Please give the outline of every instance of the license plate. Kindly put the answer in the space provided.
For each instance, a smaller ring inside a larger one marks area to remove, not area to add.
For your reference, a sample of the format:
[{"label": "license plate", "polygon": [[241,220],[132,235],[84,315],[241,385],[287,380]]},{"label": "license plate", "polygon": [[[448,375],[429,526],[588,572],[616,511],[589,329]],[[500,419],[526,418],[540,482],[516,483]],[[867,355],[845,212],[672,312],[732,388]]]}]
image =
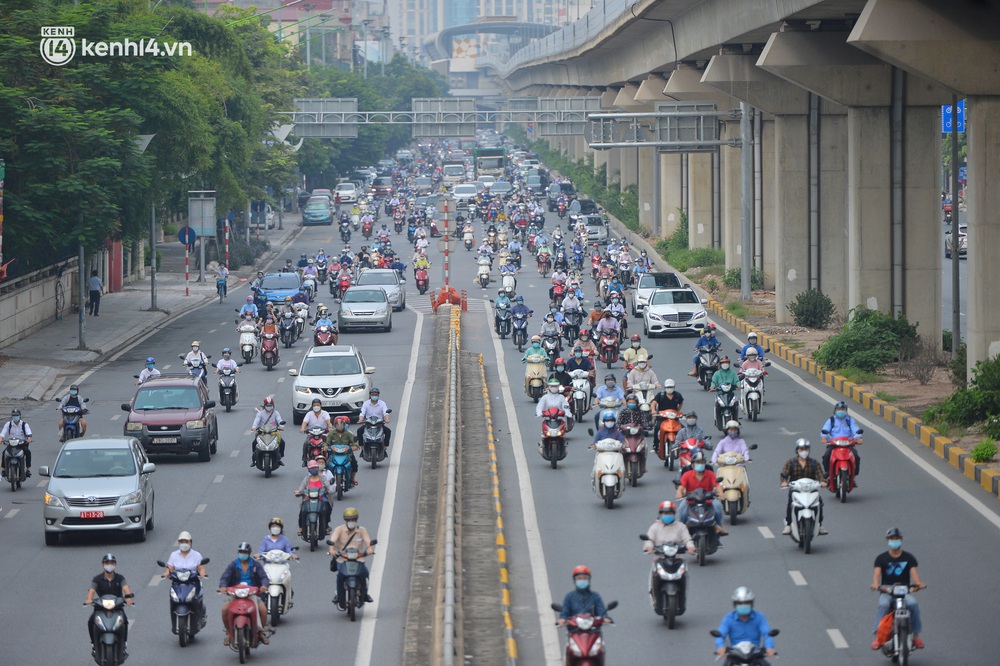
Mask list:
[{"label": "license plate", "polygon": [[175,444],[179,441],[177,438],[169,437],[158,437],[151,440],[152,444]]},{"label": "license plate", "polygon": [[80,514],[80,518],[85,519],[101,519],[105,517],[105,513],[102,511],[82,511]]},{"label": "license plate", "polygon": [[671,322],[670,325],[672,327],[682,327],[686,326],[686,322]]}]

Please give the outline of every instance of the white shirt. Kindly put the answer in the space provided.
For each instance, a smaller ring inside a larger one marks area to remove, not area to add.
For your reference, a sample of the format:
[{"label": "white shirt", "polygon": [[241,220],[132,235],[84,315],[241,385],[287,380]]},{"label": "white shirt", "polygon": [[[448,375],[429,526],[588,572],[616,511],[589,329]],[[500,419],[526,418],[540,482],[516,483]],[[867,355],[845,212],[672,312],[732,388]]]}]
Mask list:
[{"label": "white shirt", "polygon": [[207,358],[200,350],[197,352],[191,351],[186,355],[185,360],[186,364],[197,358],[201,360],[202,365],[207,365]]},{"label": "white shirt", "polygon": [[27,423],[22,419],[20,423],[16,424],[11,421],[7,422],[0,431],[0,439],[15,438],[25,440],[32,436],[31,430]]},{"label": "white shirt", "polygon": [[161,373],[158,369],[154,368],[151,370],[145,367],[140,373],[138,379],[139,383],[143,383],[151,378],[156,378],[161,376]]},{"label": "white shirt", "polygon": [[229,368],[235,371],[238,369],[238,364],[235,360],[231,359],[221,359],[216,365],[217,369],[221,371]]},{"label": "white shirt", "polygon": [[330,415],[322,409],[318,414],[310,410],[303,419],[304,432],[313,427],[320,427],[328,429],[330,424]]},{"label": "white shirt", "polygon": [[266,424],[278,426],[281,420],[282,420],[279,413],[276,409],[269,413],[266,409],[261,409],[257,414],[252,425],[252,429],[256,429]]},{"label": "white shirt", "polygon": [[372,403],[370,399],[365,401],[360,410],[360,418],[363,422],[368,417],[373,416],[384,419],[387,413],[388,408],[386,403],[380,399],[376,403]]},{"label": "white shirt", "polygon": [[201,554],[192,548],[186,554],[181,552],[179,549],[172,552],[166,564],[174,569],[189,570],[196,570],[203,558]]}]

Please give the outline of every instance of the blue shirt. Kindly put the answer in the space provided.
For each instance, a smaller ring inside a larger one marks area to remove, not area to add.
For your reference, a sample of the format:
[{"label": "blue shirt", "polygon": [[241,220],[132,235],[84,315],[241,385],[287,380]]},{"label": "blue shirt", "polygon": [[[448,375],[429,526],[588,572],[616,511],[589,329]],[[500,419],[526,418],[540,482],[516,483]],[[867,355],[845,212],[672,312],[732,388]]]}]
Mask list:
[{"label": "blue shirt", "polygon": [[714,335],[710,339],[707,335],[702,335],[696,344],[696,348],[703,347],[707,347],[715,349],[719,349],[722,345]]},{"label": "blue shirt", "polygon": [[855,423],[851,417],[848,415],[842,419],[832,416],[824,423],[822,429],[830,430],[829,438],[846,437],[855,438],[857,435],[857,428]]},{"label": "blue shirt", "polygon": [[747,344],[741,349],[740,356],[741,360],[745,359],[747,352],[750,348],[754,348],[757,350],[759,358],[763,361],[764,355],[764,349],[758,344],[751,345]]},{"label": "blue shirt", "polygon": [[333,328],[334,324],[330,318],[325,317],[318,320],[315,325],[315,328],[318,328],[322,326],[325,326]]},{"label": "blue shirt", "polygon": [[513,315],[523,314],[528,316],[530,309],[526,305],[522,304],[518,304],[513,307],[511,311]]},{"label": "blue shirt", "polygon": [[249,312],[254,316],[258,316],[258,309],[255,304],[251,303],[247,303],[242,306],[240,313],[241,316]]},{"label": "blue shirt", "polygon": [[284,534],[280,534],[276,540],[272,540],[270,535],[264,537],[257,552],[262,555],[271,550],[280,550],[290,554],[294,553],[292,545],[289,539]]},{"label": "blue shirt", "polygon": [[619,400],[624,400],[625,396],[622,388],[616,384],[614,387],[609,389],[606,385],[602,385],[597,388],[595,392],[595,397],[597,400],[601,400],[605,398],[615,398]]},{"label": "blue shirt", "polygon": [[624,443],[624,439],[620,431],[616,426],[610,429],[602,427],[595,433],[594,442],[595,443],[603,439],[614,439]]},{"label": "blue shirt", "polygon": [[764,615],[753,609],[746,621],[739,619],[738,613],[734,610],[725,615],[717,630],[723,635],[715,640],[716,648],[725,647],[725,638],[729,637],[729,644],[734,645],[741,642],[748,641],[760,647],[762,639],[765,648],[774,649],[774,638],[768,635],[771,629]]},{"label": "blue shirt", "polygon": [[607,613],[603,600],[599,594],[588,589],[583,591],[575,589],[566,594],[562,605],[563,609],[559,617],[563,619],[568,619],[581,614],[590,613],[597,617],[605,617]]},{"label": "blue shirt", "polygon": [[496,297],[495,303],[498,307],[503,305],[509,308],[511,304],[509,298],[505,295]]}]

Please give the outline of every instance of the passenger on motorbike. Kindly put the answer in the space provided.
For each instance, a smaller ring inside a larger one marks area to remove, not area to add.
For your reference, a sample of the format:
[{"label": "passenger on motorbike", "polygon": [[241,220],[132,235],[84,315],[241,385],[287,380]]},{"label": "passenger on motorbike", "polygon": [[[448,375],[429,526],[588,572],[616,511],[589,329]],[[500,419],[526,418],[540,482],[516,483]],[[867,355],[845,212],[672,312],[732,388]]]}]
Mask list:
[{"label": "passenger on motorbike", "polygon": [[[268,611],[261,597],[267,594],[270,581],[262,564],[251,559],[251,544],[245,541],[238,545],[238,557],[228,565],[220,577],[219,588],[219,593],[226,593],[227,588],[238,586],[242,584],[258,588],[258,597],[255,601],[258,609],[260,626],[259,639],[265,645],[269,644],[268,617]],[[233,600],[228,598],[223,605],[221,611],[223,623],[226,630],[224,645],[229,646],[233,637],[233,629],[230,625],[229,609]]]},{"label": "passenger on motorbike", "polygon": [[[89,587],[84,605],[91,606],[95,597],[112,596],[124,599],[127,606],[133,606],[133,594],[124,576],[116,571],[117,562],[115,554],[107,553],[102,558],[103,572],[92,579]],[[122,643],[127,651],[128,625],[128,620],[123,610],[122,614],[124,622],[121,634]],[[88,619],[88,636],[92,643],[92,654],[96,647],[93,643],[94,635],[94,614],[92,613]]]},{"label": "passenger on motorbike", "polygon": [[[347,507],[343,513],[344,524],[337,527],[330,536],[329,554],[336,559],[348,548],[353,547],[357,549],[360,556],[358,561],[360,565],[358,574],[361,581],[366,603],[373,603],[373,599],[368,590],[368,582],[369,574],[368,569],[364,562],[363,557],[374,553],[369,534],[365,527],[358,525],[359,512],[354,507]],[[333,600],[341,610],[346,610],[345,576],[338,570],[336,596]]]},{"label": "passenger on motorbike", "polygon": [[712,376],[711,387],[714,391],[722,384],[731,384],[735,386],[739,380],[737,373],[731,369],[730,359],[727,355],[720,358],[719,369]]},{"label": "passenger on motorbike", "polygon": [[[268,425],[272,425],[276,427],[278,431],[277,435],[279,442],[279,458],[278,467],[283,466],[283,459],[285,451],[285,443],[283,438],[279,432],[285,428],[281,424],[282,419],[280,414],[276,409],[273,397],[268,396],[263,399],[262,408],[257,411],[251,430],[255,433],[261,427]],[[252,457],[250,467],[256,467],[256,455],[255,438],[251,437],[251,443]]]},{"label": "passenger on motorbike", "polygon": [[760,360],[764,360],[765,350],[757,343],[758,337],[756,333],[751,331],[747,337],[747,344],[741,348],[740,359],[742,360],[746,358],[749,350],[754,349],[756,350]]},{"label": "passenger on motorbike", "polygon": [[750,457],[749,449],[744,439],[741,438],[740,425],[737,421],[731,420],[725,424],[726,432],[726,436],[721,439],[716,446],[712,456],[712,465],[717,464],[719,456],[724,453],[739,453],[743,455],[745,461],[749,463]]},{"label": "passenger on motorbike", "polygon": [[674,543],[684,546],[689,554],[695,554],[695,544],[685,523],[676,520],[676,506],[674,502],[668,500],[659,504],[659,519],[650,526],[646,533],[650,540],[645,542],[644,551],[650,554],[657,547],[666,543]]},{"label": "passenger on motorbike", "polygon": [[628,425],[635,424],[641,426],[644,431],[648,431],[651,427],[651,422],[649,412],[639,409],[639,400],[635,394],[630,394],[626,397],[625,404],[625,408],[618,412],[616,426],[621,429]]},{"label": "passenger on motorbike", "polygon": [[716,497],[712,501],[715,510],[716,522],[716,531],[721,536],[729,534],[722,528],[723,512],[722,502],[717,498],[723,495],[723,490],[713,470],[707,469],[705,456],[702,450],[696,450],[691,455],[692,468],[681,476],[680,484],[677,490],[677,498],[680,502],[679,519],[686,523],[688,507],[684,496],[700,487],[707,493],[715,493]]},{"label": "passenger on motorbike", "polygon": [[[384,423],[383,427],[386,449],[388,449],[390,441],[391,431],[388,426],[390,419],[388,412],[388,407],[386,403],[380,399],[380,390],[376,387],[371,387],[369,394],[369,400],[362,405],[358,419],[358,423],[363,424],[367,417],[374,416],[382,418]],[[363,425],[357,429],[357,436],[360,441],[363,427]]]},{"label": "passenger on motorbike", "polygon": [[140,385],[149,379],[160,377],[161,373],[155,366],[155,357],[148,357],[146,360],[146,366],[139,374],[136,384]]},{"label": "passenger on motorbike", "polygon": [[704,330],[702,335],[697,342],[695,346],[695,353],[692,359],[693,370],[688,374],[693,377],[697,376],[697,364],[700,348],[707,348],[717,352],[721,347],[721,342],[715,338],[715,332],[716,328],[714,324],[709,324]]},{"label": "passenger on motorbike", "polygon": [[201,619],[207,619],[201,580],[207,578],[207,569],[201,562],[203,558],[201,553],[192,548],[193,542],[192,535],[187,531],[181,531],[177,539],[178,549],[172,552],[166,563],[166,567],[160,578],[167,578],[170,573],[178,569],[198,572],[198,587],[199,591],[198,598]]},{"label": "passenger on motorbike", "polygon": [[[903,585],[920,589],[927,588],[921,580],[917,569],[918,563],[917,558],[910,553],[902,550],[902,535],[900,529],[893,527],[886,532],[888,550],[877,556],[874,562],[872,589],[877,591],[881,585]],[[919,638],[922,628],[919,606],[913,595],[908,593],[905,598],[905,605],[910,610],[913,645],[917,650],[925,647],[924,641]],[[877,633],[878,626],[882,619],[889,611],[892,600],[891,595],[883,592],[879,596],[879,603],[874,634]],[[882,643],[877,640],[871,646],[873,650],[881,649]]]},{"label": "passenger on motorbike", "polygon": [[[835,447],[832,443],[833,438],[846,437],[852,438],[858,446],[862,444],[862,437],[855,422],[847,413],[847,403],[839,400],[835,405],[833,414],[821,428],[829,431],[830,435],[821,435],[822,441],[827,444],[823,459],[823,466],[825,474],[829,477],[830,457]],[[855,460],[855,477],[860,475],[860,457],[856,446],[852,447]]]},{"label": "passenger on motorbike", "polygon": [[248,314],[252,315],[255,320],[259,315],[258,309],[256,305],[253,301],[253,296],[247,296],[247,301],[241,308],[239,314],[241,318]]},{"label": "passenger on motorbike", "polygon": [[[790,482],[805,478],[817,481],[822,486],[825,482],[824,474],[819,462],[810,457],[811,443],[802,437],[796,441],[796,456],[786,462],[780,474],[781,488],[787,488]],[[784,527],[782,531],[783,536],[791,534],[791,518],[792,491],[789,490]],[[818,517],[819,523],[819,535],[828,535],[828,531],[823,525],[823,503],[822,496],[820,496]]]},{"label": "passenger on motorbike", "polygon": [[[29,446],[32,440],[32,432],[27,422],[22,420],[21,411],[16,408],[12,410],[10,420],[5,424],[0,432],[0,443],[8,438],[21,440],[25,443],[22,446],[25,458],[25,478],[31,478],[31,452]],[[0,466],[0,476],[5,477],[8,459],[6,448],[4,448],[2,460],[2,466]]]},{"label": "passenger on motorbike", "polygon": [[326,445],[327,452],[333,445],[344,444],[350,445],[351,449],[350,458],[352,469],[352,473],[353,485],[358,485],[357,475],[359,468],[355,453],[358,447],[358,438],[347,427],[350,419],[346,416],[341,415],[334,418],[334,427],[327,436]]},{"label": "passenger on motorbike", "polygon": [[763,645],[767,656],[772,657],[776,655],[773,637],[769,635],[771,630],[766,618],[762,613],[753,609],[755,596],[749,588],[741,586],[737,588],[732,596],[734,610],[724,616],[717,631],[722,635],[715,639],[716,653],[720,656],[725,656],[727,637],[731,646],[743,642],[750,642],[759,647]]},{"label": "passenger on motorbike", "polygon": [[[607,615],[607,610],[601,595],[590,589],[591,577],[591,571],[588,567],[581,565],[574,568],[572,573],[575,589],[567,593],[564,598],[559,618],[556,623],[560,626],[566,626],[567,620],[579,615],[588,613],[605,622],[612,622]],[[568,631],[575,632],[571,626]]]},{"label": "passenger on motorbike", "polygon": [[322,401],[319,397],[312,399],[311,406],[311,410],[304,417],[301,425],[300,432],[304,433],[309,429],[315,427],[319,427],[323,429],[325,433],[330,431],[332,427],[330,414],[323,409]]},{"label": "passenger on motorbike", "polygon": [[[79,393],[79,388],[77,384],[72,384],[67,395],[63,397],[60,403],[60,412],[68,407],[78,407],[81,411],[81,416],[79,419],[80,437],[85,435],[87,426],[86,421],[82,416],[84,408],[85,401]],[[64,442],[64,430],[65,422],[61,416],[58,426],[59,428],[59,442]]]},{"label": "passenger on motorbike", "polygon": [[[297,490],[293,494],[298,497],[304,495],[308,489],[317,488],[321,490],[321,496],[324,503],[324,521],[329,532],[332,509],[332,500],[335,490],[330,484],[329,478],[321,473],[323,469],[316,460],[310,460],[307,464],[307,473]],[[306,515],[304,503],[300,505],[298,525],[298,536],[302,536],[306,521]]]},{"label": "passenger on motorbike", "polygon": [[754,369],[763,371],[765,367],[764,362],[762,361],[756,348],[750,347],[745,353],[745,357],[740,368],[740,377],[747,369]]}]

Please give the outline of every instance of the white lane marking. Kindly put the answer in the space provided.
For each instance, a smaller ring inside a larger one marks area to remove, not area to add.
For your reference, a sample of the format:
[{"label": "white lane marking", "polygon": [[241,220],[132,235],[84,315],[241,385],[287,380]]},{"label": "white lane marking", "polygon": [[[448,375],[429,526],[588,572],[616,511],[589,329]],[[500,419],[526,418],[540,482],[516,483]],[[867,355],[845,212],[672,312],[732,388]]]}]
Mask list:
[{"label": "white lane marking", "polygon": [[[528,545],[528,560],[531,564],[532,576],[545,658],[547,664],[556,666],[562,663],[562,651],[558,633],[551,619],[551,591],[531,483],[523,442],[514,410],[515,403],[505,369],[504,352],[498,337],[490,335],[496,355],[498,372],[505,408],[507,427],[516,464],[525,531]],[[491,314],[484,311],[484,317],[492,330]]]},{"label": "white lane marking", "polygon": [[[393,543],[390,537],[400,466],[399,462],[406,442],[405,432],[410,410],[410,403],[417,374],[417,362],[422,334],[422,325],[424,317],[421,313],[417,313],[414,338],[411,345],[409,366],[401,400],[400,413],[394,435],[393,453],[389,460],[386,488],[379,520],[379,540],[382,563],[388,562],[388,554]],[[358,640],[358,650],[355,661],[355,666],[367,666],[371,664],[379,604],[381,597],[380,591],[385,568],[384,566],[375,566],[370,573],[369,583],[372,596],[375,600],[363,614]]]},{"label": "white lane marking", "polygon": [[[170,369],[171,365],[172,364],[167,364],[163,366],[162,367],[163,370],[167,370]],[[131,622],[130,623],[131,625]]]},{"label": "white lane marking", "polygon": [[214,483],[220,483],[224,480],[224,475],[217,475],[214,479]]},{"label": "white lane marking", "polygon": [[775,538],[775,536],[770,529],[766,526],[758,526],[758,530],[765,539],[771,539]]},{"label": "white lane marking", "polygon": [[[160,574],[155,574],[150,580],[147,586],[149,587],[153,587],[157,586],[163,579]],[[130,626],[132,624],[130,621]]]},{"label": "white lane marking", "polygon": [[293,364],[293,362],[291,361],[287,361],[286,364],[287,367],[291,367]]},{"label": "white lane marking", "polygon": [[[869,429],[873,430],[900,452],[905,459],[913,463],[968,505],[1000,530],[1000,516],[981,501],[946,476],[923,458],[913,455],[911,448],[860,410],[852,413],[852,417]],[[830,398],[820,389],[809,382],[800,378],[797,374],[777,363],[773,363],[771,368],[782,373],[823,400],[828,402]],[[742,341],[726,329],[720,328],[734,342],[742,345]]]},{"label": "white lane marking", "polygon": [[808,584],[801,571],[791,570],[787,572],[796,586],[807,586]]},{"label": "white lane marking", "polygon": [[202,503],[204,504],[200,504],[194,509],[193,513],[203,513],[207,507],[207,504]]},{"label": "white lane marking", "polygon": [[12,508],[4,517],[5,519],[9,519],[16,515],[20,512],[20,508]]},{"label": "white lane marking", "polygon": [[44,480],[40,480],[36,485],[36,487],[42,487],[46,486],[48,482]]},{"label": "white lane marking", "polygon": [[207,332],[210,334],[211,334],[215,333],[218,329],[212,329]]},{"label": "white lane marking", "polygon": [[239,449],[238,449],[231,451],[230,456],[232,458],[233,458],[237,457],[239,453]]},{"label": "white lane marking", "polygon": [[285,381],[285,377],[280,377],[277,379],[277,383],[282,383]]},{"label": "white lane marking", "polygon": [[850,646],[839,630],[834,628],[835,629],[826,629],[827,633],[836,649],[846,649]]},{"label": "white lane marking", "polygon": [[112,416],[110,420],[114,421],[119,419],[120,417],[121,419],[121,414],[114,414],[116,415]]}]

